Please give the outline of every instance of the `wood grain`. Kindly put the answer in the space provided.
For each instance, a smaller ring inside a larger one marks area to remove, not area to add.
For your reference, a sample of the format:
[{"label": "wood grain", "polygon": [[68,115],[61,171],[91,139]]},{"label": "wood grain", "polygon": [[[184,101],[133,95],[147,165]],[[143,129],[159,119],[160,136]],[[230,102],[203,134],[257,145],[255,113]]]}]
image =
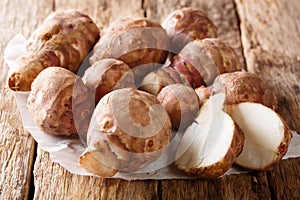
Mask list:
[{"label": "wood grain", "polygon": [[128,181],[117,179],[109,179],[90,177],[85,176],[73,175],[65,170],[59,165],[51,161],[48,153],[38,148],[37,158],[34,169],[35,191],[34,199],[60,199],[64,200],[71,199],[122,199],[126,200],[129,199],[159,199],[156,193],[157,181]]},{"label": "wood grain", "polygon": [[[279,111],[290,127],[300,133],[300,98],[299,94],[300,82],[300,50],[300,6],[299,1],[295,0],[285,1],[276,0],[272,1],[248,1],[236,0],[237,8],[241,22],[241,29],[242,41],[248,70],[257,74],[265,80],[275,91],[279,100]],[[300,158],[283,161],[272,170],[268,174],[269,185],[272,198],[277,199],[300,199],[299,189],[300,177],[299,175],[300,167],[299,168]]]},{"label": "wood grain", "polygon": [[11,91],[5,88],[6,86],[6,78],[8,69],[3,59],[3,51],[9,40],[16,34],[20,32],[27,37],[45,15],[48,15],[52,8],[52,1],[44,1],[34,0],[30,2],[36,6],[30,7],[28,5],[28,1],[10,0],[4,0],[0,2],[1,13],[0,11],[0,53],[0,94],[1,98],[0,105],[0,159],[0,199],[27,199],[29,194],[30,186],[30,181],[33,167],[35,143],[32,137],[26,132],[22,126],[21,118],[16,106],[15,99]]},{"label": "wood grain", "polygon": [[15,104],[15,99],[11,92],[6,89],[2,88],[0,91],[1,100],[0,105],[1,114],[0,112],[0,166],[0,199],[27,199],[29,192],[30,182],[34,157],[34,149],[35,143],[32,137],[24,130],[22,126],[16,126],[16,124],[21,124],[20,116]]},{"label": "wood grain", "polygon": [[270,85],[274,88],[279,100],[279,111],[290,127],[298,132],[300,132],[300,118],[300,69],[300,17],[300,12],[294,12],[300,9],[300,5],[298,0],[282,1],[278,0],[266,1],[248,1],[236,0],[238,12],[241,20],[241,27],[242,41],[248,70],[256,73],[265,80]]},{"label": "wood grain", "polygon": [[167,180],[163,181],[161,189],[161,195],[162,199],[184,199],[188,200],[193,199],[225,199],[223,200],[232,199],[270,199],[270,195],[268,187],[268,182],[266,177],[264,173],[258,174],[233,175],[215,179],[191,180]]}]

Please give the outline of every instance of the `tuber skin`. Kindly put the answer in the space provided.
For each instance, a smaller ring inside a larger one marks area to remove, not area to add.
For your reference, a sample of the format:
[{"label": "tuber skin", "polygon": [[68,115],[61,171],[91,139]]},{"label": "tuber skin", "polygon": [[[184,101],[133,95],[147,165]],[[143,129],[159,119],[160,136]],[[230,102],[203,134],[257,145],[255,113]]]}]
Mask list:
[{"label": "tuber skin", "polygon": [[166,29],[169,37],[170,38],[171,52],[176,54],[189,42],[193,40],[200,40],[206,38],[217,38],[217,29],[213,22],[209,19],[205,13],[200,10],[188,7],[186,7],[174,11],[168,15],[162,24],[162,27]]},{"label": "tuber skin", "polygon": [[26,54],[17,59],[16,65],[12,67],[12,69],[9,75],[8,84],[9,88],[15,91],[29,91],[34,78],[44,69],[51,66],[57,66],[65,68],[75,73],[77,72],[81,64],[99,38],[99,31],[95,23],[86,15],[74,10],[67,10],[65,11],[60,11],[54,12],[48,16],[38,29],[33,32],[30,37],[28,42]]},{"label": "tuber skin", "polygon": [[158,94],[157,98],[161,103],[166,110],[170,117],[172,124],[173,129],[177,130],[178,129],[184,129],[191,124],[199,111],[200,105],[199,99],[195,91],[191,87],[180,84],[172,84],[163,88],[159,94]]},{"label": "tuber skin", "polygon": [[33,118],[34,122],[40,127],[42,131],[51,135],[69,136],[74,135],[79,135],[85,138],[88,128],[90,119],[94,109],[94,103],[92,97],[92,92],[83,83],[80,77],[77,76],[73,73],[61,67],[51,67],[41,71],[32,84],[31,90],[27,100],[28,109]]},{"label": "tuber skin", "polygon": [[219,39],[213,38],[208,38],[201,40],[195,40],[187,44],[174,59],[171,65],[181,74],[186,77],[192,87],[195,88],[202,86],[200,85],[208,86],[212,84],[217,75],[225,73],[237,71],[241,70],[241,66],[238,57],[233,49],[227,44],[223,42]]},{"label": "tuber skin", "polygon": [[156,96],[158,95],[158,94],[162,89],[164,87],[171,84],[181,83],[179,84],[189,85],[189,84],[185,78],[185,77],[180,75],[175,69],[169,66],[165,67],[163,67],[151,72],[144,77],[139,88],[139,89],[147,92]]},{"label": "tuber skin", "polygon": [[228,105],[236,104],[244,102],[260,103],[276,111],[278,106],[277,98],[275,94],[262,79],[260,79],[258,75],[253,73],[247,72],[234,72],[232,73],[225,73],[218,76],[215,80],[213,84],[209,88],[211,94],[213,95],[219,93],[225,93],[226,95],[225,103]]},{"label": "tuber skin", "polygon": [[[104,96],[97,105],[93,115],[91,121],[87,136],[87,149],[82,156],[81,167],[87,166],[85,170],[101,175],[107,175],[106,171],[115,172],[114,170],[128,172],[137,170],[154,161],[160,156],[163,150],[170,143],[171,129],[171,122],[167,113],[160,104],[156,97],[148,93],[131,88],[122,88],[124,89],[115,90]],[[92,166],[84,161],[83,157],[90,151],[97,152],[98,157],[94,157],[101,165],[111,167],[111,170],[104,169],[100,166]],[[108,150],[112,152],[115,156],[109,156]],[[110,166],[110,158],[114,164]],[[104,144],[108,145],[104,150]]]},{"label": "tuber skin", "polygon": [[129,66],[123,62],[119,60],[113,59],[103,59],[96,62],[90,67],[86,71],[82,79],[85,85],[87,85],[91,90],[95,92],[95,104],[97,104],[103,96],[112,91],[116,89],[126,88],[128,87],[135,88],[134,75]]},{"label": "tuber skin", "polygon": [[116,21],[106,30],[104,32],[102,37],[95,46],[93,54],[89,61],[92,64],[101,59],[106,58],[112,58],[120,60],[129,65],[132,69],[135,76],[136,82],[140,82],[145,75],[161,66],[165,62],[168,52],[168,39],[166,31],[157,23],[151,21],[145,18],[135,18],[128,17],[124,18],[121,18]]}]

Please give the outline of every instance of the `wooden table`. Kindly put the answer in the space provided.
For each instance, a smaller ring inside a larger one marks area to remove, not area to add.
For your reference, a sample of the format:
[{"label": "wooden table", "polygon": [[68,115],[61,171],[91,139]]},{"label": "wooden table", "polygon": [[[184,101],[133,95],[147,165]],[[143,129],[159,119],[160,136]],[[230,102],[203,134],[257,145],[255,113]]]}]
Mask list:
[{"label": "wooden table", "polygon": [[71,0],[0,0],[0,93],[1,97],[0,108],[0,167],[0,199],[127,199],[289,199],[300,199],[300,158],[284,160],[271,171],[227,176],[216,179],[192,180],[167,180],[127,181],[115,179],[106,179],[73,175],[51,161],[47,152],[40,149],[28,132],[23,129],[20,117],[13,94],[7,88],[6,83],[7,67],[3,60],[3,50],[10,39],[16,34],[20,32],[27,37],[42,21],[51,11],[69,8],[75,8],[89,15],[98,25],[102,29],[119,16],[131,15],[136,16],[145,16],[159,22],[171,11],[177,8],[185,6],[192,6],[204,10],[217,26],[219,37],[226,41],[236,50],[245,69],[258,74],[270,84],[276,92],[279,99],[280,113],[287,121],[289,126],[300,133],[300,0],[199,0],[195,1],[189,0],[116,0],[112,1],[104,0]]}]

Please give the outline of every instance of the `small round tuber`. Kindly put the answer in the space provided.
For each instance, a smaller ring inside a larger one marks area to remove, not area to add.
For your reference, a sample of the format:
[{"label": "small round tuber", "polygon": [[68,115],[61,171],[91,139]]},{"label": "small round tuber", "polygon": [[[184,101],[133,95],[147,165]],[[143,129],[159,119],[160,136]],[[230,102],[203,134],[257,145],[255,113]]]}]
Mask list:
[{"label": "small round tuber", "polygon": [[184,76],[182,76],[173,68],[169,66],[167,67],[163,67],[148,74],[144,77],[140,85],[142,85],[138,88],[140,89],[156,96],[158,95],[162,88],[168,85],[173,84],[179,83],[182,84],[188,84],[188,83]]},{"label": "small round tuber", "polygon": [[[171,123],[168,115],[155,96],[142,91],[136,90],[132,88],[123,88],[125,89],[114,90],[103,97],[97,105],[93,115],[91,121],[87,136],[87,149],[80,159],[80,163],[86,170],[99,175],[107,175],[109,171],[112,174],[117,171],[121,171],[128,172],[137,170],[154,161],[159,157],[164,149],[170,143],[171,129]],[[85,163],[90,162],[90,158],[87,162],[84,158],[90,151],[96,156],[89,157],[102,164],[95,166]],[[106,151],[110,150],[114,156],[105,157],[112,154]],[[108,171],[107,167],[112,169]],[[102,169],[102,165],[106,167]],[[114,164],[111,164],[111,159]]]},{"label": "small round tuber", "polygon": [[226,94],[226,98],[225,103],[230,105],[239,103],[244,102],[249,102],[260,103],[275,110],[277,109],[277,99],[275,94],[262,79],[260,79],[258,75],[248,72],[235,72],[231,73],[227,73],[219,75],[215,80],[213,84],[209,87],[211,94],[224,93]]},{"label": "small round tuber", "polygon": [[176,54],[189,42],[196,39],[200,40],[206,38],[217,38],[217,29],[213,22],[209,19],[205,13],[199,10],[192,8],[185,7],[180,9],[176,10],[169,14],[163,22],[162,25],[167,31],[169,38],[170,38],[171,52]]},{"label": "small round tuber", "polygon": [[180,84],[172,84],[163,88],[158,95],[157,98],[161,103],[166,110],[170,117],[172,124],[173,129],[183,129],[190,125],[195,117],[199,110],[200,105],[199,99],[195,91],[191,87]]},{"label": "small round tuber", "polygon": [[93,91],[95,92],[95,104],[97,104],[102,97],[113,90],[118,89],[130,87],[135,88],[134,75],[129,66],[123,62],[115,59],[103,59],[96,62],[90,67],[86,70],[84,75],[82,79],[85,84]]},{"label": "small round tuber", "polygon": [[85,137],[91,116],[94,108],[94,104],[91,91],[83,83],[80,77],[77,76],[73,73],[61,67],[50,67],[40,72],[32,84],[31,90],[27,102],[29,111],[32,116],[35,123],[46,133],[53,135],[60,135],[65,136],[76,135],[78,134]]},{"label": "small round tuber", "polygon": [[240,65],[238,57],[233,49],[225,43],[219,39],[211,38],[207,38],[202,40],[195,40],[187,44],[173,60],[172,65],[179,73],[185,76],[193,88],[201,87],[199,86],[204,85],[209,85],[213,82],[217,75],[224,73],[237,71],[241,70],[241,65]]}]

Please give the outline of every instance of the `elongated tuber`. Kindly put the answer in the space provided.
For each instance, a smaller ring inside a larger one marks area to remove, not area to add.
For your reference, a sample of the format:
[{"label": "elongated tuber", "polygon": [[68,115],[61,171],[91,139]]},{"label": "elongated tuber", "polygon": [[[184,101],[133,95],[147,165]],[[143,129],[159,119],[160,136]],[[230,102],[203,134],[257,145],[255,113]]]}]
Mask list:
[{"label": "elongated tuber", "polygon": [[65,68],[75,73],[76,73],[83,61],[99,38],[99,31],[97,27],[88,16],[74,10],[68,10],[64,11],[57,11],[48,16],[39,28],[31,34],[28,42],[26,54],[17,59],[16,65],[12,67],[9,75],[8,84],[11,89],[17,91],[29,91],[34,78],[44,69],[51,66],[57,66]]}]

